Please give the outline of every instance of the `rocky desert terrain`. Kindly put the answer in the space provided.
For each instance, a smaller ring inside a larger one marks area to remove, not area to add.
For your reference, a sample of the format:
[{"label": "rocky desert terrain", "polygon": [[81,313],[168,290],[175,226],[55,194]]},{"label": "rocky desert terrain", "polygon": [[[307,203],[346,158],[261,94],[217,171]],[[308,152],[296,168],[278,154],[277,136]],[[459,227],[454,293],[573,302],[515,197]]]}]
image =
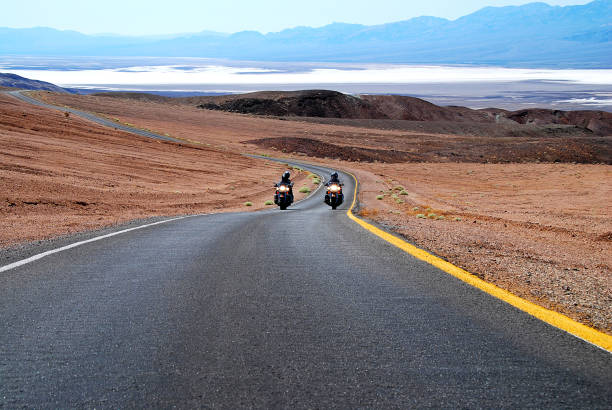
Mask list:
[{"label": "rocky desert terrain", "polygon": [[[24,220],[32,220],[50,236],[58,226],[63,232],[152,215],[166,215],[230,209],[226,197],[237,191],[241,201],[232,209],[244,209],[243,201],[251,200],[260,207],[267,194],[267,185],[280,173],[282,166],[242,157],[238,153],[255,153],[321,163],[356,173],[360,180],[359,214],[401,234],[410,241],[510,291],[612,334],[612,251],[611,164],[612,139],[606,131],[608,118],[599,112],[555,113],[556,123],[549,118],[550,113],[530,110],[527,116],[487,110],[469,113],[460,108],[442,108],[443,115],[477,116],[468,121],[444,116],[426,104],[405,109],[430,119],[303,117],[294,115],[242,114],[205,105],[224,103],[222,99],[170,99],[140,95],[84,96],[39,92],[34,95],[49,102],[95,112],[112,119],[192,142],[192,146],[155,142],[95,126],[63,114],[30,107],[2,95],[1,103],[0,136],[3,140],[1,173],[3,185],[7,184],[3,208],[3,245],[34,238],[12,234]],[[63,212],[48,213],[54,202],[65,204]],[[514,121],[510,115],[526,118],[533,114],[544,120]],[[564,118],[581,118],[570,124]]]},{"label": "rocky desert terrain", "polygon": [[[350,124],[352,120],[372,120],[369,124],[378,124],[383,128],[391,122],[375,120],[394,120],[392,124],[396,127],[410,127],[410,122],[444,123],[470,125],[481,124],[480,130],[477,126],[472,129],[472,133],[490,137],[492,132],[499,136],[537,136],[558,135],[575,136],[612,135],[612,112],[590,110],[570,111],[531,108],[512,111],[497,108],[475,109],[459,106],[439,106],[415,97],[396,95],[349,95],[334,91],[324,90],[305,90],[301,91],[270,91],[241,94],[211,96],[172,98],[142,93],[132,93],[110,92],[96,95],[195,106],[204,109],[238,113],[291,118],[327,118],[349,120],[344,124]],[[352,121],[356,125],[363,125],[368,123]],[[528,123],[533,127],[520,127]],[[483,124],[493,125],[488,127]]]}]

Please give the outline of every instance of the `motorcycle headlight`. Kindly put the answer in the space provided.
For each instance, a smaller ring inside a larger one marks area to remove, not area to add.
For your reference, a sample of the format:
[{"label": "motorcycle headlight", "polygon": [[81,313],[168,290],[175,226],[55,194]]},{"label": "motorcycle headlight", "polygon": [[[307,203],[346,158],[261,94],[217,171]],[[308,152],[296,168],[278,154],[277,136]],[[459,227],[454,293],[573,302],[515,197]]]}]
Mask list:
[{"label": "motorcycle headlight", "polygon": [[330,185],[329,188],[330,191],[333,192],[338,192],[340,190],[340,186],[336,185]]},{"label": "motorcycle headlight", "polygon": [[288,187],[284,186],[286,185],[282,185],[279,187],[279,191],[282,192],[287,192],[289,190]]}]

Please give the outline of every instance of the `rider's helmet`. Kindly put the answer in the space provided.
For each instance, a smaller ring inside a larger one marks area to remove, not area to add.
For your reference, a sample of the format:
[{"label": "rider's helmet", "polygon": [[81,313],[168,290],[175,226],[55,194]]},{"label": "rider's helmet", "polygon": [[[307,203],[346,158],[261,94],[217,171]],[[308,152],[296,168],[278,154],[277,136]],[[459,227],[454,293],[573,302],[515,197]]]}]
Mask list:
[{"label": "rider's helmet", "polygon": [[282,176],[282,180],[288,182],[290,178],[291,175],[289,171],[285,171]]},{"label": "rider's helmet", "polygon": [[333,181],[337,181],[338,179],[338,173],[334,171],[331,175],[331,180]]}]

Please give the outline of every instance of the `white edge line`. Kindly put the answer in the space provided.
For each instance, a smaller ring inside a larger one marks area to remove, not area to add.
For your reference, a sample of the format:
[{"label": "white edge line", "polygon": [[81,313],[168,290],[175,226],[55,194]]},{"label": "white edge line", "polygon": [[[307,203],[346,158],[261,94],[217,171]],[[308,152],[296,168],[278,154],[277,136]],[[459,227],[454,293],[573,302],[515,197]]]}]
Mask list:
[{"label": "white edge line", "polygon": [[[175,221],[199,215],[189,215],[180,217],[169,219],[152,223],[107,234],[82,241],[44,252],[16,262],[0,267],[0,273],[8,271],[43,258],[50,255],[83,245],[89,243],[97,241],[114,236],[136,230],[173,221]],[[301,200],[296,202],[296,204],[309,198],[319,190],[323,184],[320,184],[315,191],[313,191],[311,195]],[[317,175],[321,178],[323,177],[315,173]]]},{"label": "white edge line", "polygon": [[188,215],[180,217],[164,220],[119,231],[78,242],[55,249],[47,251],[13,263],[0,267],[0,273],[5,272],[43,258],[47,256],[67,250],[81,245],[97,241],[114,236],[136,230],[144,228],[169,222],[196,216],[199,215]]},{"label": "white edge line", "polygon": [[[8,271],[43,258],[50,255],[83,245],[89,243],[97,241],[114,236],[136,230],[173,221],[175,221],[199,215],[189,215],[156,222],[140,226],[119,231],[78,242],[55,249],[47,251],[13,263],[0,267],[0,273]],[[311,195],[301,200],[296,202],[296,204],[309,198],[317,192],[322,187],[323,183],[321,183]],[[315,173],[318,176],[323,180],[322,176]]]}]

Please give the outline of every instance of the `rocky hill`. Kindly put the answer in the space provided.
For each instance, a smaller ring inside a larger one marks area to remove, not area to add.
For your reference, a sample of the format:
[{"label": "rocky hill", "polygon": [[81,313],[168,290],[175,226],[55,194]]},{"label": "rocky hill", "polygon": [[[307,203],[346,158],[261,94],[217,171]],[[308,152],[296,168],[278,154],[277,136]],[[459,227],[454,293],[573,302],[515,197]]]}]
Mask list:
[{"label": "rocky hill", "polygon": [[15,74],[5,73],[0,73],[0,87],[19,89],[30,90],[40,90],[57,92],[64,93],[69,92],[62,88],[51,83],[35,80],[29,79]]},{"label": "rocky hill", "polygon": [[365,99],[328,90],[307,90],[291,92],[262,92],[228,96],[219,96],[200,98],[199,108],[250,114],[280,116],[316,117],[329,118],[370,118],[381,119],[390,118],[387,114],[378,109],[377,105]]}]

